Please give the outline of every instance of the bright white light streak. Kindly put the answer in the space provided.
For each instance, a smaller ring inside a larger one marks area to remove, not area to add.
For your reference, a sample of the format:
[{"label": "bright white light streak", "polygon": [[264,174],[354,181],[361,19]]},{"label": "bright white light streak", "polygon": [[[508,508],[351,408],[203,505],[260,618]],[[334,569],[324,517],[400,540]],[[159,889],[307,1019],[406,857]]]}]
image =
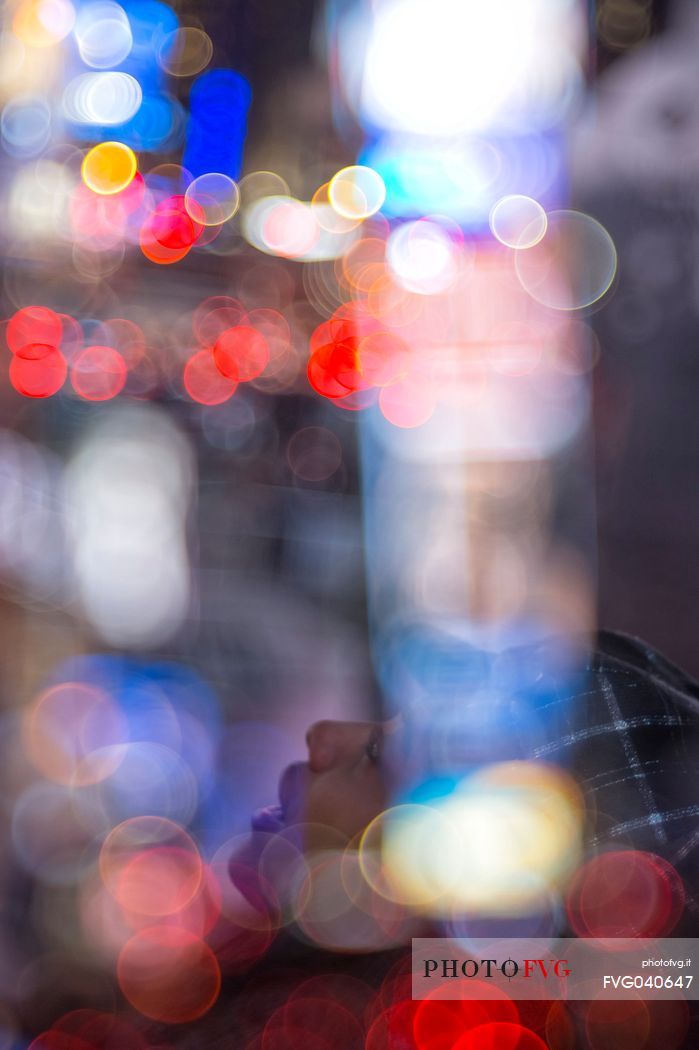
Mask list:
[{"label": "bright white light streak", "polygon": [[45,241],[49,237],[68,236],[70,199],[76,182],[67,168],[54,161],[39,159],[31,166],[24,164],[16,173],[10,190],[8,216],[10,227],[16,236],[23,239],[40,238]]},{"label": "bright white light streak", "polygon": [[424,220],[399,225],[391,234],[387,247],[387,259],[390,267],[399,283],[408,290],[427,295],[438,294],[447,290],[454,282],[458,269],[458,264],[456,247],[446,231],[436,223]]},{"label": "bright white light streak", "polygon": [[125,11],[119,4],[105,0],[84,5],[79,11],[74,29],[74,33],[81,58],[86,65],[98,69],[108,69],[119,64],[130,54],[133,43],[133,37],[130,23]]},{"label": "bright white light streak", "polygon": [[357,229],[334,234],[329,228],[337,217],[330,204],[302,202],[287,196],[275,195],[259,198],[242,212],[242,231],[245,238],[252,246],[267,254],[291,258],[304,262],[329,260],[341,257],[358,237]]},{"label": "bright white light streak", "polygon": [[10,431],[0,430],[0,577],[11,582],[29,596],[62,604],[68,594],[68,579],[66,571],[64,534],[57,493],[60,482],[60,464],[49,452]]},{"label": "bright white light streak", "polygon": [[67,0],[41,0],[36,9],[36,17],[50,39],[56,44],[69,34],[75,23],[76,15],[74,6]]},{"label": "bright white light streak", "polygon": [[[384,0],[376,5],[366,50],[359,108],[366,122],[383,128],[435,136],[482,130],[507,121],[536,105],[535,112],[550,109],[562,97],[567,98],[568,84],[579,80],[579,64],[574,51],[578,43],[580,15],[576,0],[433,0],[426,9],[424,0]],[[555,76],[541,77],[553,54],[557,56]]]},{"label": "bright white light streak", "polygon": [[87,73],[75,77],[66,87],[63,97],[63,110],[66,117],[76,123],[109,125],[118,125],[130,119],[139,110],[142,100],[142,89],[137,80],[128,73],[110,71],[109,72]]},{"label": "bright white light streak", "polygon": [[162,413],[151,407],[117,408],[95,427],[66,470],[65,498],[70,520],[70,539],[77,583],[85,615],[104,640],[119,647],[141,648],[159,644],[171,636],[181,625],[189,607],[190,583],[186,536],[186,522],[192,487],[192,456],[184,437]]}]

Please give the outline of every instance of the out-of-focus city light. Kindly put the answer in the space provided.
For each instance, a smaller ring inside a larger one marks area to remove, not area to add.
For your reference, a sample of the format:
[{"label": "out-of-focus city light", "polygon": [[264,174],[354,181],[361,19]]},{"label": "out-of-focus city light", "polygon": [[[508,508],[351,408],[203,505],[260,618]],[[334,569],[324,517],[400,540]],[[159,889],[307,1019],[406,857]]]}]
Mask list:
[{"label": "out-of-focus city light", "polygon": [[652,4],[650,0],[603,0],[597,8],[596,29],[598,37],[606,47],[620,51],[635,47],[642,43],[650,34],[652,22]]},{"label": "out-of-focus city light", "polygon": [[336,436],[326,428],[308,427],[294,433],[287,447],[287,457],[289,464],[295,475],[305,480],[320,481],[331,476],[339,467],[342,461],[342,448]]},{"label": "out-of-focus city light", "polygon": [[88,401],[105,401],[117,397],[126,383],[127,367],[123,358],[114,348],[105,346],[90,346],[80,351],[74,358],[71,364],[71,382],[76,393]]},{"label": "out-of-focus city light", "polygon": [[66,785],[83,786],[96,783],[110,776],[121,762],[124,752],[119,746],[124,740],[126,727],[121,713],[109,694],[86,683],[68,682],[52,687],[40,695],[27,713],[24,728],[24,742],[33,763],[49,779]]},{"label": "out-of-focus city light", "polygon": [[524,249],[532,247],[545,236],[547,225],[547,217],[545,211],[537,201],[522,195],[511,195],[503,198],[495,204],[490,213],[490,227],[493,234],[500,242],[511,248]]},{"label": "out-of-focus city light", "polygon": [[269,350],[264,336],[254,328],[244,325],[228,329],[220,334],[213,348],[213,358],[220,372],[225,376],[244,382],[255,378],[263,372],[269,359]]},{"label": "out-of-focus city light", "polygon": [[598,938],[629,937],[666,937],[676,925],[685,904],[685,888],[674,867],[662,857],[642,851],[628,849],[608,852],[595,856],[577,870],[568,888],[566,906],[571,925],[578,936]]},{"label": "out-of-focus city light", "polygon": [[212,172],[218,172],[234,180],[239,180],[241,174],[243,145],[247,127],[247,116],[251,101],[251,89],[245,78],[232,70],[214,69],[201,74],[192,86],[189,98],[190,111],[183,161],[184,166],[196,177]]},{"label": "out-of-focus city light", "polygon": [[41,347],[31,350],[38,356],[30,357],[18,354],[13,357],[9,369],[9,378],[12,385],[18,393],[30,398],[48,398],[61,389],[66,379],[68,368],[66,360],[57,348]]},{"label": "out-of-focus city light", "polygon": [[79,7],[74,29],[74,34],[81,57],[85,64],[96,69],[108,69],[118,65],[130,54],[133,43],[133,36],[128,16],[124,8],[112,0],[96,0]]},{"label": "out-of-focus city light", "polygon": [[401,285],[411,291],[427,295],[443,293],[454,283],[459,265],[457,246],[452,241],[447,231],[437,223],[426,220],[403,224],[393,231],[387,245],[387,259],[391,270]]},{"label": "out-of-focus city light", "polygon": [[179,148],[184,138],[185,120],[185,112],[180,102],[170,95],[162,91],[156,92],[145,90],[137,112],[124,124],[119,126],[119,133],[122,140],[138,151],[165,151]]},{"label": "out-of-focus city light", "polygon": [[486,229],[490,210],[497,201],[507,194],[526,194],[536,199],[559,203],[562,174],[560,157],[555,138],[548,134],[527,133],[510,136],[493,133],[459,139],[421,138],[408,135],[387,135],[367,144],[362,154],[362,160],[380,173],[388,190],[384,211],[391,216],[421,217],[429,214],[446,215],[467,228],[478,231]]},{"label": "out-of-focus city light", "polygon": [[580,795],[573,781],[551,767],[526,763],[487,766],[459,785],[452,794],[424,805],[403,805],[385,812],[365,831],[361,852],[363,874],[381,896],[438,914],[521,915],[546,909],[551,894],[561,887],[576,867],[581,853],[582,812]]},{"label": "out-of-focus city light", "polygon": [[110,195],[119,193],[128,187],[137,172],[137,161],[134,152],[126,145],[120,142],[103,142],[92,148],[84,158],[81,170],[83,180],[88,188],[99,194]]},{"label": "out-of-focus city light", "polygon": [[[147,408],[116,411],[97,427],[71,462],[66,475],[66,500],[70,511],[71,535],[75,571],[86,617],[103,638],[121,646],[143,648],[172,635],[184,620],[189,602],[189,568],[184,531],[191,483],[189,451],[183,438],[164,416]],[[87,378],[78,371],[79,382],[95,382],[92,375]],[[147,438],[148,453],[144,453],[138,437]]]},{"label": "out-of-focus city light", "polygon": [[45,241],[55,238],[68,238],[70,229],[69,214],[70,203],[76,180],[65,167],[54,161],[39,159],[32,166],[27,165],[14,176],[10,193],[10,222],[12,230],[19,239],[32,240],[38,237]]},{"label": "out-of-focus city light", "polygon": [[387,186],[386,211],[398,215],[446,214],[480,228],[494,203],[507,194],[520,193],[557,202],[561,172],[557,170],[556,131],[581,95],[585,29],[580,6],[565,0],[498,0],[486,7],[474,1],[439,0],[427,19],[419,0],[384,0],[374,5],[355,5],[339,11],[336,26],[338,89],[368,135],[360,160],[378,172]]},{"label": "out-of-focus city light", "polygon": [[70,33],[75,21],[75,7],[67,0],[23,0],[15,12],[12,27],[18,38],[31,47],[50,47],[60,42]]},{"label": "out-of-focus city light", "polygon": [[[580,74],[567,25],[575,12],[568,0],[496,0],[485,7],[474,0],[437,0],[427,18],[420,0],[388,0],[377,5],[366,54],[359,109],[366,122],[389,129],[431,135],[446,135],[480,131],[515,121],[540,120]],[[557,62],[550,64],[551,54],[559,55]],[[567,36],[569,47],[560,47]]]},{"label": "out-of-focus city light", "polygon": [[251,245],[266,253],[307,262],[339,258],[355,240],[355,227],[335,232],[336,224],[333,219],[336,213],[330,204],[304,202],[291,197],[276,195],[259,197],[246,207],[243,202],[242,219],[242,229],[245,237]]},{"label": "out-of-focus city light", "polygon": [[158,60],[164,71],[172,76],[183,77],[193,76],[203,71],[209,63],[213,54],[213,43],[206,32],[196,27],[183,27],[166,35],[162,41],[158,50]]},{"label": "out-of-focus city light", "polygon": [[178,17],[172,7],[161,0],[128,0],[127,11],[133,37],[132,56],[140,61],[152,65],[166,38],[178,29]]},{"label": "out-of-focus city light", "polygon": [[[312,250],[320,236],[315,214],[307,204],[292,199],[270,201],[264,215],[261,225],[260,237],[266,248],[274,254],[291,257],[303,257]],[[252,219],[248,218],[248,223],[252,226]]]},{"label": "out-of-focus city light", "polygon": [[131,119],[138,111],[141,105],[143,96],[141,86],[135,78],[126,72],[106,72],[81,74],[68,83],[63,96],[63,111],[68,120],[81,124],[110,126],[119,125]]},{"label": "out-of-focus city light", "polygon": [[241,197],[241,207],[247,209],[256,202],[268,197],[285,197],[290,195],[290,189],[288,184],[282,176],[272,171],[262,170],[247,172],[240,180],[239,186]]},{"label": "out-of-focus city light", "polygon": [[333,208],[340,215],[349,219],[365,219],[379,211],[385,199],[386,193],[383,181],[378,173],[367,167],[356,165],[342,169],[328,183],[328,198]]},{"label": "out-of-focus city light", "polygon": [[142,1014],[155,1020],[175,1024],[193,1021],[208,1011],[217,999],[221,985],[221,975],[218,962],[212,950],[204,940],[184,929],[160,924],[148,927],[136,934],[126,943],[119,956],[117,973],[120,987],[126,999]]},{"label": "out-of-focus city light", "polygon": [[7,585],[22,588],[23,592],[38,599],[51,598],[60,606],[70,593],[70,574],[67,570],[65,555],[65,540],[61,504],[57,494],[60,488],[60,465],[48,451],[6,430],[0,432],[0,468],[3,478],[3,493],[0,502],[0,571]]},{"label": "out-of-focus city light", "polygon": [[187,188],[185,194],[185,206],[191,217],[207,226],[218,226],[232,218],[237,211],[240,203],[240,192],[236,183],[227,176],[219,173],[212,172],[195,178]]},{"label": "out-of-focus city light", "polygon": [[38,156],[49,143],[51,132],[51,112],[47,100],[38,96],[16,96],[4,107],[0,121],[0,131],[4,148],[11,155],[18,159],[26,159]]},{"label": "out-of-focus city light", "polygon": [[14,33],[3,30],[0,34],[0,81],[4,90],[21,76],[26,60],[26,49],[20,38]]},{"label": "out-of-focus city light", "polygon": [[609,234],[599,222],[590,216],[576,211],[561,210],[549,213],[545,235],[532,247],[526,251],[517,253],[515,267],[520,283],[529,295],[544,306],[560,310],[576,310],[590,306],[601,298],[611,287],[617,270],[617,251]]}]

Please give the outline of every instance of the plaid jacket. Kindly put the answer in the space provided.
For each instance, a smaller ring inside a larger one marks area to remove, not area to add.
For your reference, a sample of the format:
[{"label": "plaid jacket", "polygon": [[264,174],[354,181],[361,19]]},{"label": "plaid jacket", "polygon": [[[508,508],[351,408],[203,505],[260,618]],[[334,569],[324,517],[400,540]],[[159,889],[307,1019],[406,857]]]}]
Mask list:
[{"label": "plaid jacket", "polygon": [[699,684],[642,641],[619,633],[600,631],[585,660],[575,648],[567,655],[556,640],[488,654],[442,635],[421,633],[406,638],[401,656],[400,702],[408,732],[389,760],[400,795],[420,802],[420,784],[427,784],[428,798],[436,783],[461,776],[488,763],[518,759],[540,759],[569,770],[584,792],[588,817],[585,842],[590,855],[603,850],[631,848],[656,853],[672,864],[683,879],[687,895],[686,922],[699,924]]},{"label": "plaid jacket", "polygon": [[562,705],[564,712],[555,736],[533,749],[533,757],[548,760],[569,768],[583,789],[591,817],[588,840],[591,849],[632,848],[659,854],[673,865],[682,878],[687,895],[685,919],[673,936],[695,934],[699,929],[699,684],[644,642],[619,633],[602,632],[577,683],[569,681],[563,695],[549,700],[551,706]]}]

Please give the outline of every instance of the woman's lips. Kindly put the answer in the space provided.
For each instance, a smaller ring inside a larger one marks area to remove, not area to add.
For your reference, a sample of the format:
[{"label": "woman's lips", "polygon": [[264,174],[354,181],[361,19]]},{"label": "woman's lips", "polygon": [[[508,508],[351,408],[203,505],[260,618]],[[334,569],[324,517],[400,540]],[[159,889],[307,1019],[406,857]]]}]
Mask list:
[{"label": "woman's lips", "polygon": [[251,818],[251,826],[253,831],[276,833],[281,831],[285,826],[283,812],[281,806],[269,806],[256,811]]},{"label": "woman's lips", "polygon": [[279,800],[285,819],[288,823],[300,819],[304,809],[307,790],[309,769],[306,763],[298,762],[292,764],[285,769],[280,777],[278,789]]},{"label": "woman's lips", "polygon": [[251,820],[252,829],[256,831],[277,832],[283,830],[287,826],[298,822],[302,819],[309,776],[309,769],[306,763],[299,762],[292,764],[285,769],[280,777],[278,791],[280,805],[271,805],[255,812]]}]

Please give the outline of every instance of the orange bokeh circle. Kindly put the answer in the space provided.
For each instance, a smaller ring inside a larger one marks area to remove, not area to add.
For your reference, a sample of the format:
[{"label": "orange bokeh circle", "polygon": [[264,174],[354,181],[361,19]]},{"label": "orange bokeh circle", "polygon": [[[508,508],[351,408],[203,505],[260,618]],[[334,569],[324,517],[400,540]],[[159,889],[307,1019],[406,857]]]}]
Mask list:
[{"label": "orange bokeh circle", "polygon": [[212,950],[201,938],[182,928],[171,926],[155,925],[140,931],[127,942],[120,953],[117,965],[117,977],[122,992],[131,1005],[142,1014],[155,1020],[173,1024],[192,1021],[204,1015],[216,1002],[221,988],[221,975],[217,960]]}]

